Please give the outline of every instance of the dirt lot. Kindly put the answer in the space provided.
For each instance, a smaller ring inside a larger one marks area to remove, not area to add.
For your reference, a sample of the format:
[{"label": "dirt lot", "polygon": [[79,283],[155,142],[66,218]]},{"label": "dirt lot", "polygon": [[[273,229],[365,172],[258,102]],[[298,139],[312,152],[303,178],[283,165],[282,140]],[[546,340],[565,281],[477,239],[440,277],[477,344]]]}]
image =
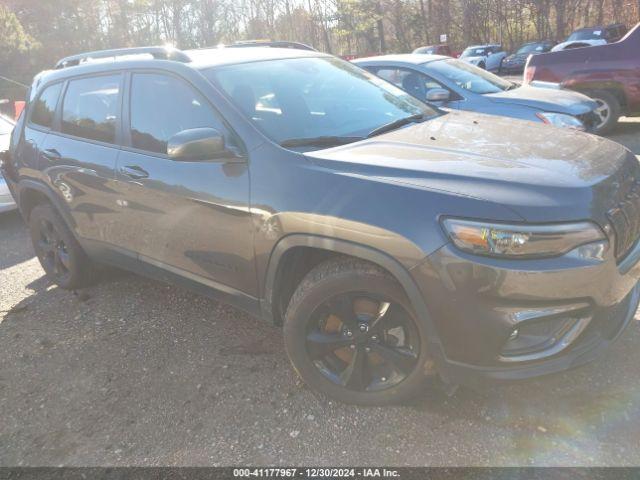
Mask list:
[{"label": "dirt lot", "polygon": [[[572,372],[481,392],[461,390],[452,399],[432,390],[408,406],[385,408],[362,408],[340,405],[311,393],[298,382],[283,352],[280,331],[233,309],[170,286],[122,273],[78,295],[48,285],[32,252],[25,227],[16,214],[0,216],[0,465],[228,465],[232,464],[411,465],[640,465],[639,423],[640,419],[640,322],[634,322],[625,335],[600,361]],[[640,153],[640,121],[623,122],[614,138]]]}]

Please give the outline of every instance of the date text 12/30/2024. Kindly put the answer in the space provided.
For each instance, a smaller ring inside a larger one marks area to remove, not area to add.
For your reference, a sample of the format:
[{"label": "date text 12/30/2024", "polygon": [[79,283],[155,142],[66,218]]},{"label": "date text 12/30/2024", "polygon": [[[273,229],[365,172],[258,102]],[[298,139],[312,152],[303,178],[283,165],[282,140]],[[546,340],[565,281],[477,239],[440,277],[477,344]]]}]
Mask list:
[{"label": "date text 12/30/2024", "polygon": [[304,478],[308,479],[319,478],[400,478],[398,470],[383,468],[370,468],[365,468],[237,468],[232,471],[235,478]]}]

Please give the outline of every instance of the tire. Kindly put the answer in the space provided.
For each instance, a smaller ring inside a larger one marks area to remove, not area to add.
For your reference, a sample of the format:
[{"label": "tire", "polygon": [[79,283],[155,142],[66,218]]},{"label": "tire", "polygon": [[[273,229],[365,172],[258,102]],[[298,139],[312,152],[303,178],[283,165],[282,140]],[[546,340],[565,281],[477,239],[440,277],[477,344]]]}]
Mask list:
[{"label": "tire", "polygon": [[[425,385],[425,368],[429,359],[425,324],[417,318],[401,285],[385,271],[370,263],[345,257],[340,257],[320,264],[307,274],[293,294],[285,315],[284,324],[285,349],[295,370],[309,387],[341,402],[364,405],[383,405],[400,403],[416,395]],[[349,305],[335,299],[355,298],[350,307],[356,322],[364,322],[372,328],[363,333],[363,323],[354,324],[343,321],[349,315],[335,314],[328,306],[336,304]],[[326,349],[327,342],[315,339],[317,335],[339,340],[340,347],[317,359],[313,359],[316,344]],[[326,328],[319,334],[318,325],[328,326],[329,321],[336,322],[336,315],[343,328],[328,334]],[[375,307],[369,316],[362,313],[363,306],[371,307]],[[356,375],[356,365],[361,365],[361,375]],[[384,310],[377,324],[375,318]],[[350,332],[349,325],[353,325],[354,333]],[[403,343],[396,342],[401,336]],[[330,369],[337,366],[336,372]]]},{"label": "tire", "polygon": [[478,64],[478,67],[482,69],[486,70],[486,64],[483,62],[482,62]]},{"label": "tire", "polygon": [[40,204],[33,208],[30,214],[28,223],[31,237],[36,254],[48,278],[61,288],[71,290],[89,286],[94,280],[94,269],[92,263],[78,243],[64,221],[52,205],[48,204]]},{"label": "tire", "polygon": [[587,95],[600,104],[596,112],[601,122],[601,123],[593,128],[592,133],[599,135],[604,135],[610,133],[615,127],[621,114],[621,106],[617,97],[611,92],[604,90],[595,90],[587,92]]}]

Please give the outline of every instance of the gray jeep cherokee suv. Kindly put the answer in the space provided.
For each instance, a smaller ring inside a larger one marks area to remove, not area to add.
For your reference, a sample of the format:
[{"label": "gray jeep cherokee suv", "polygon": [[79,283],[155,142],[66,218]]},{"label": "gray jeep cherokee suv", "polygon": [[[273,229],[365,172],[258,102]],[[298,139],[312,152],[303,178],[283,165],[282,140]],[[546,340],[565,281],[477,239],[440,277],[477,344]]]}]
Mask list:
[{"label": "gray jeep cherokee suv", "polygon": [[344,402],[383,404],[403,400],[420,390],[427,375],[439,374],[449,384],[484,382],[490,379],[519,379],[567,369],[591,359],[621,333],[637,310],[640,269],[640,172],[636,158],[621,145],[593,136],[500,117],[438,111],[355,66],[331,56],[312,51],[255,48],[182,51],[150,48],[93,53],[63,59],[54,70],[39,74],[31,89],[27,108],[14,133],[5,175],[31,232],[35,250],[48,276],[62,288],[77,289],[95,279],[95,263],[109,264],[182,285],[230,303],[283,327],[286,350],[296,371],[312,387]]}]

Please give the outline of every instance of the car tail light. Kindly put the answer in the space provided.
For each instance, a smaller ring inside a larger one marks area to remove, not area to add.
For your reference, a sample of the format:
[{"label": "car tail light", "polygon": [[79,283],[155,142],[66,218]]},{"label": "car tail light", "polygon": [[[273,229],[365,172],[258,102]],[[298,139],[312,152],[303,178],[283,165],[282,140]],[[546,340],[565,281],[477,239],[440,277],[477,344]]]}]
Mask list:
[{"label": "car tail light", "polygon": [[525,69],[524,76],[524,84],[529,84],[533,81],[536,69],[536,67],[527,65]]}]

